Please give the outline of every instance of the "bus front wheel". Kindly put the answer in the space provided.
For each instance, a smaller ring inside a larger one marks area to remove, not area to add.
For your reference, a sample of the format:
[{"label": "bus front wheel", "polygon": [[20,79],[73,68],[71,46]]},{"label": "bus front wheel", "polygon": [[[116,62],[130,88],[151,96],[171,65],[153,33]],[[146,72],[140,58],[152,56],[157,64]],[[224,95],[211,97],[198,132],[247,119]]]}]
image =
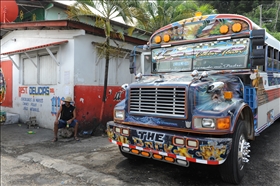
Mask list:
[{"label": "bus front wheel", "polygon": [[244,172],[245,172],[244,168],[245,164],[250,160],[247,158],[251,157],[247,154],[251,151],[248,149],[250,145],[247,138],[247,130],[244,121],[239,121],[237,125],[237,129],[233,134],[229,136],[232,137],[232,145],[231,150],[226,161],[219,167],[221,178],[226,182],[235,184],[239,184],[244,176]]}]

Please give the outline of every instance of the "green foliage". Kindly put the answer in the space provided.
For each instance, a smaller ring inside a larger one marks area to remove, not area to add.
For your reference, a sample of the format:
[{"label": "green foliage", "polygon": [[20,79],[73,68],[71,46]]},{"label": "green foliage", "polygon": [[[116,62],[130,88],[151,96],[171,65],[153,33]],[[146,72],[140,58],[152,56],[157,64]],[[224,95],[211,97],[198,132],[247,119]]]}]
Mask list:
[{"label": "green foliage", "polygon": [[280,33],[279,35],[280,29],[280,14],[279,10],[280,8],[280,2],[276,2],[270,5],[265,4],[261,7],[259,6],[255,8],[250,12],[246,13],[243,14],[252,20],[252,21],[264,28],[273,36],[277,39],[280,40]]},{"label": "green foliage", "polygon": [[217,0],[213,1],[205,0],[198,0],[198,3],[201,5],[206,3],[211,5],[216,9],[218,13],[222,13],[237,14],[244,15],[244,13],[249,12],[251,12],[253,9],[262,4],[268,4],[266,5],[272,4],[276,1],[274,0],[232,0],[231,1],[225,0]]},{"label": "green foliage", "polygon": [[276,39],[280,41],[280,32],[272,32],[271,35],[273,35]]},{"label": "green foliage", "polygon": [[153,32],[162,27],[174,22],[184,19],[192,17],[195,15],[195,12],[200,12],[204,15],[214,13],[216,12],[211,5],[207,4],[204,4],[199,6],[197,2],[189,0],[185,1],[164,0],[159,0],[153,1],[145,0],[139,5],[141,5],[138,10],[142,12],[144,12],[143,19],[144,21],[137,19],[138,21],[137,27],[144,29],[148,31]]},{"label": "green foliage", "polygon": [[[117,17],[121,17],[126,24],[133,23],[133,14],[137,12],[138,16],[141,17],[140,12],[135,11],[137,10],[138,2],[137,0],[121,0],[123,1],[117,0],[76,0],[76,3],[67,10],[68,17],[72,19],[77,19],[78,21],[80,16],[86,16],[95,17],[95,26],[99,27],[104,29],[105,36],[105,40],[103,44],[96,44],[99,57],[105,57],[105,63],[104,84],[104,88],[102,102],[105,103],[106,101],[106,97],[108,78],[108,73],[110,56],[116,54],[116,55],[120,54],[120,48],[118,43],[114,40],[113,41],[117,47],[111,47],[110,42],[111,40],[116,38],[124,40],[124,36],[122,31],[118,30],[114,30],[113,26],[111,24],[111,20]],[[102,116],[101,116],[100,120],[102,120]],[[104,110],[102,110],[102,115]]]},{"label": "green foliage", "polygon": [[266,28],[268,32],[276,38],[279,39],[280,26],[280,16],[279,7],[280,1],[272,0],[250,0],[252,1],[244,0],[230,0],[232,1],[220,0],[211,1],[205,0],[198,0],[199,4],[202,5],[205,3],[207,3],[211,5],[216,9],[218,13],[222,13],[237,14],[243,15],[249,18],[258,25],[261,25],[261,27]]},{"label": "green foliage", "polygon": [[79,20],[79,17],[84,16],[92,16],[96,17],[95,24],[95,26],[102,28],[103,28],[107,37],[110,37],[110,33],[114,31],[111,25],[111,20],[118,17],[121,17],[126,24],[130,24],[133,23],[133,15],[130,7],[133,3],[137,5],[136,1],[132,1],[124,0],[121,1],[117,0],[76,0],[76,3],[72,6],[65,12],[68,14],[69,19],[75,19]]},{"label": "green foliage", "polygon": [[269,31],[266,27],[266,31],[278,40],[280,41],[280,32],[273,32]]}]

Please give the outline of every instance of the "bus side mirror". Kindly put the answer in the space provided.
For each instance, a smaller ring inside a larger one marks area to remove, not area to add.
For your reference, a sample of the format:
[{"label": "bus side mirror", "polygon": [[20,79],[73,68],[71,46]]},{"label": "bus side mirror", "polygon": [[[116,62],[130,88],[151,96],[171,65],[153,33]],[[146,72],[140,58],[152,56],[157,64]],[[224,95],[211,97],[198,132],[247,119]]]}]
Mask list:
[{"label": "bus side mirror", "polygon": [[134,63],[130,63],[130,69],[129,67],[130,73],[131,74],[135,73],[134,72]]},{"label": "bus side mirror", "polygon": [[134,63],[135,54],[133,54],[133,51],[132,51],[129,58],[130,65],[129,70],[130,70],[130,74],[133,74],[134,73],[135,65],[134,67],[135,61]]},{"label": "bus side mirror", "polygon": [[250,58],[251,62],[251,68],[258,66],[264,66],[265,64],[265,57],[266,55],[264,47],[265,41],[265,30],[263,29],[259,30],[252,30],[250,38],[251,38],[251,54]]},{"label": "bus side mirror", "polygon": [[264,66],[265,64],[265,49],[252,49],[252,53],[251,58],[252,67],[260,66]]}]

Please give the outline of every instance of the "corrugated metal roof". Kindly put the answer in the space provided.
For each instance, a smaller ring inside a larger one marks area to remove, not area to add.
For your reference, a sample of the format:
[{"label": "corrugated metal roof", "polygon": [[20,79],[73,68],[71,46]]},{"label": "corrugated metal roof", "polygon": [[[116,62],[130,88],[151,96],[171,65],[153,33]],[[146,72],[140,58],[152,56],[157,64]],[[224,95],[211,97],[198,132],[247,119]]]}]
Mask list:
[{"label": "corrugated metal roof", "polygon": [[[55,20],[39,21],[25,22],[7,23],[3,23],[0,25],[1,33],[1,37],[5,36],[4,35],[6,33],[10,31],[17,30],[48,30],[52,29],[63,30],[82,29],[86,31],[86,33],[105,37],[104,29],[99,28],[88,24],[73,20],[65,19],[67,20]],[[136,38],[131,36],[125,35],[125,41],[131,43],[139,45],[147,44],[147,40],[139,39],[141,38]],[[122,40],[119,37],[112,37],[112,39]],[[144,34],[150,36],[149,33]],[[3,30],[5,33],[3,32],[3,35],[2,33]]]},{"label": "corrugated metal roof", "polygon": [[42,45],[31,47],[26,48],[12,51],[1,53],[0,55],[10,55],[14,54],[23,53],[29,51],[33,51],[45,48],[52,46],[60,45],[68,42],[68,40],[63,40],[65,41],[54,42]]}]

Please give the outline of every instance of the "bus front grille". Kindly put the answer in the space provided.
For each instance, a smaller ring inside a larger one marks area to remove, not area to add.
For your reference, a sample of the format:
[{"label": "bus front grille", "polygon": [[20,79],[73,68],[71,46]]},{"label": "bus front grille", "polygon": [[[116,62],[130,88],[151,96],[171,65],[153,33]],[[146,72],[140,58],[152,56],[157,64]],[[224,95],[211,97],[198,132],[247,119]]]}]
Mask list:
[{"label": "bus front grille", "polygon": [[181,88],[176,87],[158,88],[143,87],[139,88],[130,88],[130,114],[153,115],[159,115],[167,117],[171,116],[173,117],[186,118],[186,91],[185,87],[179,87]]}]

